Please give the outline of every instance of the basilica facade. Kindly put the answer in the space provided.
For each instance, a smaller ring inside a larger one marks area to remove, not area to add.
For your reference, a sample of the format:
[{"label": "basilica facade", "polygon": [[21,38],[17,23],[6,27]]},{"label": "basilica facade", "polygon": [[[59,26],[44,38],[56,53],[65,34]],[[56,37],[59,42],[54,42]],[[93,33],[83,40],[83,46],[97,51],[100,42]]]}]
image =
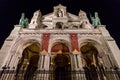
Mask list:
[{"label": "basilica facade", "polygon": [[101,24],[100,21],[99,17],[97,13],[95,17],[91,17],[91,20],[88,19],[87,15],[84,11],[80,10],[79,14],[77,15],[67,12],[67,11],[66,7],[61,5],[56,6],[53,8],[53,12],[43,16],[40,10],[34,12],[34,14],[29,24],[26,19],[24,14],[23,13],[19,24],[14,26],[14,28],[11,33],[6,39],[0,51],[0,80],[120,80],[120,75],[119,71],[120,65],[120,51],[115,41],[111,36],[106,28],[106,26]]}]

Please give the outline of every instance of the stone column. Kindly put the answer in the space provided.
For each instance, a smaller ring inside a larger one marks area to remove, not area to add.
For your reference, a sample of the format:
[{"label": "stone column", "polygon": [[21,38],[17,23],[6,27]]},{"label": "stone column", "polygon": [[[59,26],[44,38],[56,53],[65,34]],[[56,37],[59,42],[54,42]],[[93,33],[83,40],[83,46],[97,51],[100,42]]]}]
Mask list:
[{"label": "stone column", "polygon": [[39,54],[38,66],[38,70],[40,70],[41,66],[41,55]]},{"label": "stone column", "polygon": [[43,68],[43,55],[40,54],[39,57],[38,63],[38,67],[36,76],[36,80],[40,80],[42,77],[43,72],[41,72]]},{"label": "stone column", "polygon": [[70,58],[71,64],[71,70],[74,70],[74,65],[73,54],[70,54]]},{"label": "stone column", "polygon": [[41,55],[41,59],[40,70],[43,70],[44,64],[44,55]]},{"label": "stone column", "polygon": [[36,80],[41,80],[39,79],[47,80],[48,80],[49,75],[48,77],[49,64],[50,60],[48,59],[50,59],[49,54],[43,54],[45,55],[40,55],[40,57],[38,63],[38,72],[36,76],[37,76]]},{"label": "stone column", "polygon": [[76,78],[74,79],[79,80],[79,68],[78,59],[77,58],[78,54],[75,54],[74,57],[75,61],[75,65],[76,77]]},{"label": "stone column", "polygon": [[77,62],[77,59],[76,54],[73,55],[74,59],[73,57],[74,61],[74,67],[76,71],[78,68],[77,64],[78,66]]},{"label": "stone column", "polygon": [[83,69],[82,66],[81,55],[82,54],[77,54],[78,63],[78,67],[79,69]]},{"label": "stone column", "polygon": [[[81,56],[80,55],[82,54],[72,54],[71,57],[71,64],[73,68],[72,70],[77,72],[73,72],[72,76],[72,80],[76,80],[74,79],[78,80],[81,79],[82,80],[86,80],[84,72],[84,68],[83,70],[82,65]],[[73,67],[73,65],[74,65],[74,66]],[[82,72],[81,73],[81,71],[82,71]]]},{"label": "stone column", "polygon": [[45,57],[44,60],[44,68],[45,72],[44,76],[44,80],[48,80],[49,76],[49,70],[50,58],[49,54],[47,54],[43,57]]},{"label": "stone column", "polygon": [[81,54],[76,54],[77,67],[77,73],[78,71],[77,78],[79,80],[80,79],[85,80],[85,76],[83,66],[82,68],[82,63]]},{"label": "stone column", "polygon": [[49,70],[50,57],[48,53],[47,55],[46,53],[44,63],[44,68],[45,70]]},{"label": "stone column", "polygon": [[73,66],[74,64],[73,71],[74,71],[72,75],[72,80],[78,80],[78,75],[79,77],[78,71],[78,67],[77,58],[77,54],[72,53],[74,54],[72,54],[73,58]]},{"label": "stone column", "polygon": [[[75,70],[75,66],[74,61],[75,63],[74,58],[74,57],[73,53],[70,54],[71,64],[71,71],[74,71]],[[76,74],[72,73],[71,76],[71,80],[74,80],[74,75]]]},{"label": "stone column", "polygon": [[78,64],[79,75],[78,78],[82,80],[86,80],[84,70],[82,64],[81,54],[77,54]]}]

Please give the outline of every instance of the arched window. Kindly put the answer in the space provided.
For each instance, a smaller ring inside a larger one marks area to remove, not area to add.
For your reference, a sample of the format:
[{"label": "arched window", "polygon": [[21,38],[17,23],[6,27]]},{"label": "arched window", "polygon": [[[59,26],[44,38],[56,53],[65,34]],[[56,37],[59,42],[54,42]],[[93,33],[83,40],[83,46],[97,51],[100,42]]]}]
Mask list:
[{"label": "arched window", "polygon": [[56,29],[63,29],[63,22],[57,22],[55,28]]}]

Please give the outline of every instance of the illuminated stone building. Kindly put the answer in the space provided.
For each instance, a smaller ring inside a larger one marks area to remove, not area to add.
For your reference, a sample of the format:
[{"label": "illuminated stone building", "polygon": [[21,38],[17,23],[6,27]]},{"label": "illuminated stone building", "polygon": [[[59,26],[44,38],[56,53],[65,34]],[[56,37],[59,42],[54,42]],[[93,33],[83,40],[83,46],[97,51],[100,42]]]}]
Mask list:
[{"label": "illuminated stone building", "polygon": [[120,56],[120,52],[118,47],[115,41],[110,35],[105,25],[101,25],[100,23],[96,25],[92,25],[87,17],[86,13],[84,11],[80,10],[78,16],[67,12],[66,7],[61,5],[57,5],[59,6],[55,6],[53,12],[46,15],[42,15],[40,10],[34,12],[33,16],[30,22],[27,26],[21,25],[15,25],[15,26],[11,33],[6,39],[0,51],[0,60],[1,80],[120,80],[119,78]]}]

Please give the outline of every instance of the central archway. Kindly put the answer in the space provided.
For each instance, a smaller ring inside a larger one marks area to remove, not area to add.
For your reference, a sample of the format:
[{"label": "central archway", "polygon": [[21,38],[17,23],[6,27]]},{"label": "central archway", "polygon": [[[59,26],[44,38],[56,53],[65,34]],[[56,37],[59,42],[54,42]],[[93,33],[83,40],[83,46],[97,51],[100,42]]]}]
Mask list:
[{"label": "central archway", "polygon": [[52,71],[53,69],[54,72],[54,79],[57,80],[70,80],[71,75],[70,77],[70,73],[67,72],[71,71],[71,65],[69,53],[69,49],[67,45],[66,44],[61,42],[56,42],[58,43],[55,43],[51,49],[51,67],[50,65]]}]

